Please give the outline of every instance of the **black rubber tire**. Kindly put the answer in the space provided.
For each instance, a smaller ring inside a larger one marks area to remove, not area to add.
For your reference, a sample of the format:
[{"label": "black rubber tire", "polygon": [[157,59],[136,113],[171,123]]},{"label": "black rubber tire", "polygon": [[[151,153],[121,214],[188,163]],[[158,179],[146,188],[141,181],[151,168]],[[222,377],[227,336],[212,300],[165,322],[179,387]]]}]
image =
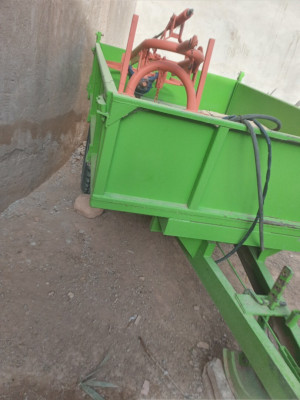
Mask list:
[{"label": "black rubber tire", "polygon": [[90,194],[90,189],[91,171],[90,163],[86,162],[86,156],[88,152],[90,143],[90,128],[89,128],[86,145],[85,152],[83,160],[82,170],[81,179],[81,191],[85,194]]}]

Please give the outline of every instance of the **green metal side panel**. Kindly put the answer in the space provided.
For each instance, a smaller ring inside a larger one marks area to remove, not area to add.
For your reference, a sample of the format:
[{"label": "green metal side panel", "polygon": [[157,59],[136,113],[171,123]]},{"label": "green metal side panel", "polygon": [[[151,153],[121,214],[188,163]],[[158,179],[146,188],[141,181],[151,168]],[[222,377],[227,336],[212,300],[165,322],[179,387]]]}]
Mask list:
[{"label": "green metal side panel", "polygon": [[[208,73],[201,101],[200,108],[202,110],[207,110],[221,113],[225,113],[229,103],[229,101],[233,93],[237,82],[235,80],[220,76]],[[183,106],[186,106],[186,94],[183,86],[164,85],[159,94],[159,100],[162,99],[166,102]],[[153,99],[155,96],[156,90],[154,87],[145,97]],[[201,74],[199,71],[195,86],[197,87]],[[214,95],[218,92],[218,96]],[[220,92],[220,85],[222,89]]]},{"label": "green metal side panel", "polygon": [[[150,99],[138,99],[118,94],[116,88],[116,72],[112,76],[104,58],[120,62],[122,50],[102,44],[105,56],[97,43],[92,77],[90,81],[92,101],[90,115],[92,134],[92,142],[88,156],[92,162],[91,206],[158,216],[198,224],[196,229],[184,224],[184,230],[189,229],[199,235],[191,237],[213,240],[222,234],[228,243],[235,243],[240,240],[254,218],[258,207],[254,157],[251,139],[244,125],[187,111],[182,107],[163,102],[156,103]],[[270,131],[273,153],[272,173],[264,211],[266,238],[269,248],[300,251],[300,187],[299,183],[300,151],[300,138]],[[214,96],[219,109],[235,102],[240,85],[223,77],[209,76],[206,97],[207,104],[212,103]],[[259,133],[258,138],[260,150],[263,177],[266,173],[267,157],[267,146]],[[178,99],[180,87],[167,86],[173,101]],[[249,244],[259,247],[257,231],[249,239]],[[257,101],[266,100],[265,95],[256,91]],[[293,114],[295,108],[284,103],[284,107]],[[186,236],[176,231],[177,236]]]},{"label": "green metal side panel", "polygon": [[[287,133],[297,136],[300,136],[300,109],[276,98],[258,91],[241,83],[237,83],[236,88],[226,112],[228,114],[247,114],[254,113],[271,115],[277,117],[282,123],[281,131]],[[273,127],[272,123],[265,123],[266,126]]]},{"label": "green metal side panel", "polygon": [[[121,195],[145,198],[151,200],[174,203],[184,205],[188,202],[189,196],[194,184],[197,174],[209,145],[211,137],[214,132],[214,127],[206,125],[199,136],[199,124],[195,121],[186,121],[182,118],[171,118],[167,115],[142,110],[125,118],[121,123],[108,183],[106,189],[108,193],[117,193]],[[173,128],[176,123],[176,129]]]},{"label": "green metal side panel", "polygon": [[[215,111],[221,113],[225,113],[236,86],[237,81],[232,79],[209,73],[208,73],[202,97],[200,108],[203,110]],[[164,85],[159,94],[159,99],[163,99],[164,102],[185,106],[186,104],[186,96],[184,86]],[[111,61],[120,62],[124,51],[123,49],[103,44],[101,46],[105,59]],[[111,74],[117,88],[119,84],[120,74],[117,70],[110,69]],[[144,96],[144,98],[154,99],[156,91],[154,87],[149,93]],[[196,81],[196,86],[197,86],[202,72],[199,72]],[[219,89],[221,85],[222,90]]]}]

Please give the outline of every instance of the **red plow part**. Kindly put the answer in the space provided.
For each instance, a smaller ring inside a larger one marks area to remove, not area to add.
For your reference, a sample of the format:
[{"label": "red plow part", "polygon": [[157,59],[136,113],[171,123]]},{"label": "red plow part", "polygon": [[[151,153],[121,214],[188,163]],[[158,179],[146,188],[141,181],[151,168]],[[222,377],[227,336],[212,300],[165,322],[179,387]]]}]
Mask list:
[{"label": "red plow part", "polygon": [[[133,15],[130,31],[126,48],[121,63],[107,62],[109,67],[116,69],[121,71],[118,93],[124,93],[130,96],[134,96],[136,88],[141,79],[153,76],[154,71],[158,71],[158,76],[156,80],[156,100],[160,90],[165,83],[179,85],[183,84],[187,94],[187,110],[196,112],[199,108],[215,40],[210,38],[205,57],[202,47],[198,47],[198,39],[195,34],[191,39],[183,41],[182,36],[185,22],[193,15],[193,9],[187,9],[177,16],[173,14],[164,30],[153,38],[145,40],[132,50],[135,35],[138,21],[138,15]],[[185,56],[183,60],[178,62],[172,61],[165,58],[158,54],[157,50],[164,50]],[[194,86],[198,70],[203,62],[203,66],[197,89],[196,91]],[[129,67],[137,64],[137,68],[130,67],[132,75],[125,91],[125,86]],[[167,72],[171,72],[171,78],[167,79]],[[179,27],[179,33],[175,33],[174,30]],[[171,38],[176,39],[177,42],[169,40]],[[173,76],[177,76],[180,80],[174,79]]]}]

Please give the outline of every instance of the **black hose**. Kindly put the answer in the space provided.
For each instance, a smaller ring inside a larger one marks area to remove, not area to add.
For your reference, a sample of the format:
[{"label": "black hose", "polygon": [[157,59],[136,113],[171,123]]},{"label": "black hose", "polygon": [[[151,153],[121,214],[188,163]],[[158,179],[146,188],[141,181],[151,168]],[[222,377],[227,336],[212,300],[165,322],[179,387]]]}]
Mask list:
[{"label": "black hose", "polygon": [[252,126],[250,122],[246,119],[244,119],[243,122],[247,127],[252,139],[253,146],[255,159],[256,171],[257,184],[258,196],[258,205],[259,203],[258,214],[259,226],[260,246],[262,252],[264,248],[263,229],[263,202],[264,204],[262,185],[261,174],[261,170],[259,150],[257,139],[256,135]]},{"label": "black hose", "polygon": [[[278,131],[282,126],[281,121],[279,120],[275,117],[263,114],[244,114],[246,115],[237,116],[239,117],[235,116],[233,117],[246,119],[252,121],[259,119],[268,120],[275,123],[276,125],[277,126],[273,129],[271,130],[276,131]],[[226,119],[227,119],[227,117],[223,118]],[[259,124],[260,126],[262,125],[260,124]]]},{"label": "black hose", "polygon": [[158,34],[152,37],[155,38],[159,38],[161,35],[162,37],[162,35],[164,32],[164,30],[162,31]]},{"label": "black hose", "polygon": [[[252,126],[248,121],[253,121],[260,130],[266,141],[268,149],[268,154],[267,167],[266,178],[264,188],[261,196],[261,190],[259,190],[259,209],[255,218],[250,227],[244,236],[236,246],[227,254],[214,262],[219,263],[227,259],[239,250],[239,249],[249,237],[253,231],[259,219],[260,221],[260,244],[263,249],[263,229],[261,229],[261,224],[263,227],[263,205],[267,194],[271,171],[272,154],[271,141],[264,127],[260,123],[257,119],[263,119],[268,120],[273,122],[277,125],[274,130],[279,130],[281,127],[281,122],[276,118],[271,116],[260,114],[248,114],[239,116],[234,115],[225,117],[224,119],[232,120],[232,121],[244,123],[247,127],[250,133],[252,138],[255,156],[255,160],[257,160],[258,149],[257,144],[257,139]],[[258,175],[258,169],[260,172],[260,161],[258,165],[256,161],[256,165],[257,177]],[[261,177],[259,177],[260,181],[260,185],[258,181],[257,183],[261,188]],[[255,137],[253,142],[253,133]]]}]

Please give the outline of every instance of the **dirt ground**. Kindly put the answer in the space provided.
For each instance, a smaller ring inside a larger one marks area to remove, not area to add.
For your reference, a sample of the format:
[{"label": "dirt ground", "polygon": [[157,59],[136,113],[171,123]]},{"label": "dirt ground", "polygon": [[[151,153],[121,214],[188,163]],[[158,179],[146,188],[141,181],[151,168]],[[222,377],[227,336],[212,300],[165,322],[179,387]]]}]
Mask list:
[{"label": "dirt ground", "polygon": [[[113,383],[119,387],[98,390],[107,400],[162,399],[183,399],[183,393],[188,394],[192,400],[204,398],[201,376],[204,364],[214,357],[222,358],[222,348],[238,348],[232,335],[180,248],[175,238],[166,237],[149,231],[150,217],[109,211],[94,220],[83,218],[73,210],[73,202],[80,192],[80,180],[82,153],[81,147],[63,168],[27,197],[14,203],[1,214],[0,294],[1,304],[0,349],[0,400],[76,400],[88,398],[77,384],[109,354],[109,358],[96,375],[96,379]],[[284,252],[272,257],[272,273],[276,276],[285,263],[299,270],[289,288],[289,298],[291,309],[300,305],[298,296],[300,253]],[[142,396],[141,392],[145,380],[149,381],[149,394]],[[141,343],[140,336],[152,355],[151,360]]]}]

